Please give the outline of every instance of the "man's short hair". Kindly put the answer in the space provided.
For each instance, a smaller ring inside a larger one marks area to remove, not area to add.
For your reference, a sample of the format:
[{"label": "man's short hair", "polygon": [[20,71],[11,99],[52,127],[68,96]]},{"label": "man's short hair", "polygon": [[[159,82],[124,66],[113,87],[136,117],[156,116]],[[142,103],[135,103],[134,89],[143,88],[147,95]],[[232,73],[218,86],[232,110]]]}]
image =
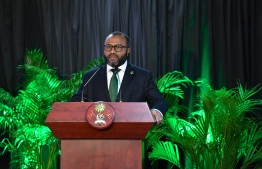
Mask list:
[{"label": "man's short hair", "polygon": [[129,36],[124,33],[119,31],[114,31],[116,32],[112,32],[109,36],[111,35],[115,36],[113,35],[118,35],[122,36],[126,39],[127,45],[129,48],[130,46],[130,40]]}]

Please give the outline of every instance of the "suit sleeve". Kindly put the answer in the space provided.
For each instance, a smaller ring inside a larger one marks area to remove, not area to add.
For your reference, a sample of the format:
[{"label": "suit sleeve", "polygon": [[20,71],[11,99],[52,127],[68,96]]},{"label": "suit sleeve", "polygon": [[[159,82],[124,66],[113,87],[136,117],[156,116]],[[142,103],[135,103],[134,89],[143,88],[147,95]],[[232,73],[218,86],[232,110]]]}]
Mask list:
[{"label": "suit sleeve", "polygon": [[152,74],[149,72],[147,75],[146,79],[145,88],[145,92],[146,100],[151,110],[152,109],[156,109],[160,111],[164,116],[168,109],[168,106],[164,98],[158,89],[157,86],[153,80]]}]

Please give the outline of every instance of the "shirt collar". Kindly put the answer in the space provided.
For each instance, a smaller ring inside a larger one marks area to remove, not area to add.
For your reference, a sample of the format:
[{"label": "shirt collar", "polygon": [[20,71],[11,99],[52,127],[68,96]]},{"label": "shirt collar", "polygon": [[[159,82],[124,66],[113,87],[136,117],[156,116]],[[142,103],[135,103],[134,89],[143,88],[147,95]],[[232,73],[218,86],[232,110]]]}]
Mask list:
[{"label": "shirt collar", "polygon": [[[125,63],[120,66],[119,65],[119,69],[121,69],[121,71],[125,71],[127,66],[127,61],[125,61]],[[111,67],[111,66],[107,64],[107,72],[112,71],[110,70],[115,68],[113,67]]]}]

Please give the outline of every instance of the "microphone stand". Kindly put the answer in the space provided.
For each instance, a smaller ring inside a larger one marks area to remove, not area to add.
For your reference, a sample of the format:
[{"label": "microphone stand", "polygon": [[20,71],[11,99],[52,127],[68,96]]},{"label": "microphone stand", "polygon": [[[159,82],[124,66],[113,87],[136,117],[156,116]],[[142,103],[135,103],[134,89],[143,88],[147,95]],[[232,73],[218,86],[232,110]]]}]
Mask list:
[{"label": "microphone stand", "polygon": [[84,102],[84,95],[83,97],[85,87],[94,76],[101,68],[102,67],[99,67],[88,80],[84,85],[83,87],[82,94],[81,102]]}]

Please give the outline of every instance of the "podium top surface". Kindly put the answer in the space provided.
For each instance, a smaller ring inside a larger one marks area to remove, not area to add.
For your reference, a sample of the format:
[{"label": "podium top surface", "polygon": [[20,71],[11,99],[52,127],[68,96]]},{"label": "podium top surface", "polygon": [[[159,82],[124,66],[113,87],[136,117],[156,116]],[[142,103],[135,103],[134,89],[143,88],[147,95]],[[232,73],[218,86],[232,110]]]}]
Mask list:
[{"label": "podium top surface", "polygon": [[52,107],[51,110],[46,119],[46,123],[56,137],[62,139],[143,139],[147,133],[154,124],[155,123],[152,116],[148,106],[146,102],[104,102],[110,105],[113,109],[115,113],[115,118],[113,124],[109,127],[105,129],[100,130],[93,127],[87,122],[86,117],[86,113],[89,107],[95,103],[91,102],[55,102]]}]

